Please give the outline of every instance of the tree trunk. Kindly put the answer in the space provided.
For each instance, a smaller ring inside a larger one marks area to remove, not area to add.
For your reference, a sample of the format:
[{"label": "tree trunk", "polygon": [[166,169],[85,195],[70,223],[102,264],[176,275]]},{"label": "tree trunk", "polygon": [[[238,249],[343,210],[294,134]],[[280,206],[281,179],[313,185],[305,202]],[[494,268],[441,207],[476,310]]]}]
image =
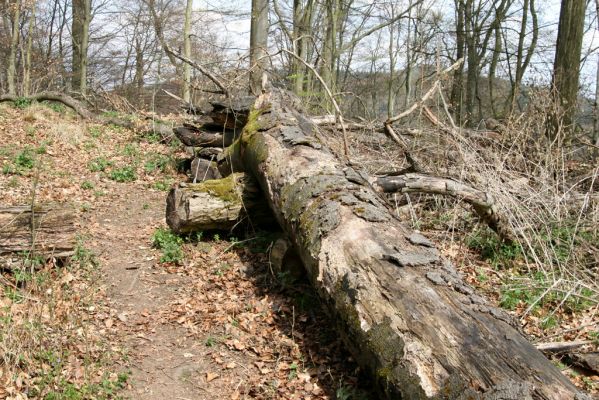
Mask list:
[{"label": "tree trunk", "polygon": [[88,57],[87,57],[89,41],[89,28],[91,17],[91,0],[73,0],[72,5],[72,11],[73,15],[72,24],[72,89],[81,93],[81,95],[85,95],[87,88],[87,69]]},{"label": "tree trunk", "polygon": [[8,94],[12,95],[16,94],[16,69],[17,49],[19,41],[19,25],[21,5],[21,1],[17,0],[14,4],[14,8],[12,20],[12,28],[11,32],[9,56],[8,57],[7,74]]},{"label": "tree trunk", "polygon": [[269,26],[268,15],[268,0],[252,0],[251,24],[250,41],[250,93],[256,95],[260,94],[263,89],[263,79],[268,63],[267,54],[268,30]]},{"label": "tree trunk", "polygon": [[[191,59],[191,26],[192,12],[193,0],[187,0],[185,15],[184,27],[183,34],[183,54],[186,58]],[[191,103],[191,65],[184,63],[183,68],[183,87],[182,96],[185,101]]]},{"label": "tree trunk", "polygon": [[37,256],[61,258],[73,255],[76,242],[75,237],[76,231],[74,223],[76,218],[71,210],[55,207],[34,207],[34,213],[30,206],[0,207],[0,256],[5,256],[12,253],[32,253]]},{"label": "tree trunk", "polygon": [[373,375],[382,394],[388,398],[511,399],[574,399],[578,390],[512,326],[508,315],[490,305],[465,284],[451,264],[441,258],[438,252],[428,240],[403,226],[362,177],[351,168],[343,165],[319,143],[314,135],[317,128],[295,110],[298,101],[281,92],[271,92],[260,97],[239,141],[239,154],[245,167],[258,181],[276,218],[296,248],[312,282],[334,316],[340,332],[359,364]]},{"label": "tree trunk", "polygon": [[555,109],[549,119],[547,134],[549,138],[554,139],[562,129],[566,137],[573,131],[575,120],[579,87],[579,75],[586,4],[586,0],[562,0],[559,22],[552,85],[555,105]]},{"label": "tree trunk", "polygon": [[31,2],[31,10],[28,22],[28,30],[27,43],[25,53],[24,77],[23,78],[23,96],[30,96],[31,82],[31,61],[33,46],[33,38],[35,21],[36,13],[36,1]]}]

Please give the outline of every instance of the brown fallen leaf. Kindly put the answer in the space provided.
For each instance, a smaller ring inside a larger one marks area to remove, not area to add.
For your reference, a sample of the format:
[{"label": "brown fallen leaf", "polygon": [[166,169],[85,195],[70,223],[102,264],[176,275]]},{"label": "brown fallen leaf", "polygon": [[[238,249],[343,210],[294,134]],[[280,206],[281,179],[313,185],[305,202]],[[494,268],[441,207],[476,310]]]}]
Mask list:
[{"label": "brown fallen leaf", "polygon": [[206,381],[209,382],[210,382],[215,379],[219,377],[219,375],[215,373],[209,372],[207,372],[206,375]]}]

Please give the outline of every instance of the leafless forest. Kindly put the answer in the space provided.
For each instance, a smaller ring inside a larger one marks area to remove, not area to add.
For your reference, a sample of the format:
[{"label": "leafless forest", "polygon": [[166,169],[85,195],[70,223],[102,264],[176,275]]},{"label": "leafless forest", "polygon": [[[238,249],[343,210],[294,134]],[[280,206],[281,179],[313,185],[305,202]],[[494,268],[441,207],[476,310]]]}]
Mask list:
[{"label": "leafless forest", "polygon": [[0,0],[0,54],[0,398],[19,399],[192,399],[342,399],[385,398],[576,399],[599,394],[599,0],[232,0],[223,2],[182,0]]}]

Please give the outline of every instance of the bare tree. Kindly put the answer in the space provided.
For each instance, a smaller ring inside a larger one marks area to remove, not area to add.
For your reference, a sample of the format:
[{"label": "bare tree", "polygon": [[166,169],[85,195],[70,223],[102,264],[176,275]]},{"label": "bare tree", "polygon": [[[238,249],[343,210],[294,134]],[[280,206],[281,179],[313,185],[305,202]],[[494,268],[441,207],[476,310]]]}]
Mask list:
[{"label": "bare tree", "polygon": [[263,87],[263,75],[266,70],[268,61],[266,57],[267,53],[268,29],[269,25],[268,18],[268,0],[252,0],[251,26],[250,39],[250,92],[256,95],[262,91]]},{"label": "bare tree", "polygon": [[554,139],[562,128],[565,134],[572,132],[574,126],[579,86],[579,75],[586,4],[586,0],[562,0],[560,14],[552,83],[552,87],[555,99],[555,106],[549,121],[547,132],[547,136]]},{"label": "bare tree", "polygon": [[12,9],[12,17],[10,21],[7,17],[5,21],[7,26],[11,26],[10,49],[7,61],[7,76],[8,94],[16,94],[16,75],[17,53],[20,34],[19,33],[19,27],[21,8],[21,1],[19,0],[12,2],[5,0],[7,9]]},{"label": "bare tree", "polygon": [[72,7],[73,16],[72,23],[72,45],[73,49],[72,54],[72,89],[78,91],[85,96],[87,89],[87,74],[88,58],[89,36],[89,28],[91,20],[91,0],[72,0]]}]

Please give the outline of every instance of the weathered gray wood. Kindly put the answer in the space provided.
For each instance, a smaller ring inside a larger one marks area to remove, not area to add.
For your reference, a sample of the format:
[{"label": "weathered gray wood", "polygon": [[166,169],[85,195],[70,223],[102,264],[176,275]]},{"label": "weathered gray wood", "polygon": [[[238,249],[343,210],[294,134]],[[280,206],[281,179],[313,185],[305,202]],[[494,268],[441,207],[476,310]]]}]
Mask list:
[{"label": "weathered gray wood", "polygon": [[506,313],[493,307],[464,282],[453,266],[444,259],[427,239],[402,225],[364,179],[351,168],[343,165],[319,143],[314,134],[317,128],[296,111],[297,100],[284,93],[276,91],[260,96],[234,153],[241,158],[246,169],[256,177],[277,220],[297,249],[310,278],[324,302],[336,317],[340,333],[360,365],[372,373],[383,396],[395,399],[571,399],[584,397],[532,344],[526,340]]},{"label": "weathered gray wood", "polygon": [[202,182],[208,180],[218,179],[223,178],[217,167],[217,163],[215,162],[200,158],[195,158],[191,164],[190,175],[190,179],[192,183],[197,183]]},{"label": "weathered gray wood", "polygon": [[32,253],[38,256],[64,258],[73,255],[76,244],[75,214],[71,209],[54,206],[34,207],[33,212],[30,206],[13,206],[0,208],[0,257],[13,253]]},{"label": "weathered gray wood", "polygon": [[241,173],[237,173],[221,179],[207,181],[194,184],[181,184],[170,191],[167,197],[166,220],[171,230],[177,233],[182,233],[207,230],[228,230],[239,224],[243,220],[248,218],[246,211],[249,207],[253,210],[251,218],[258,221],[265,218],[272,218],[264,201],[260,190],[253,179]]}]

